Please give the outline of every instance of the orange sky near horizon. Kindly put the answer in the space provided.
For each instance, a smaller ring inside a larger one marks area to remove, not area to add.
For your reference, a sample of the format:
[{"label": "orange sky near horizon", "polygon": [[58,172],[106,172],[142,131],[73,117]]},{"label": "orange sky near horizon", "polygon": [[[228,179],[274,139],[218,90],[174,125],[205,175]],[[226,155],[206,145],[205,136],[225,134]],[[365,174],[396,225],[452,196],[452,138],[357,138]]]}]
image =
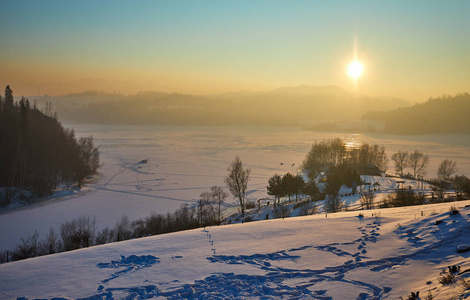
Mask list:
[{"label": "orange sky near horizon", "polygon": [[[223,3],[212,1],[168,1],[76,2],[51,1],[43,2],[22,0],[9,3],[9,9],[0,11],[0,86],[11,85],[15,96],[51,95],[55,96],[87,90],[99,90],[129,94],[147,90],[199,94],[213,94],[237,91],[263,91],[289,86],[309,85],[314,86],[334,85],[362,95],[399,97],[416,102],[443,95],[470,91],[470,21],[466,15],[470,8],[470,1],[453,1],[447,4],[440,1],[395,1],[391,3],[335,1],[320,3],[309,1],[227,1]],[[347,73],[348,64],[357,57],[364,65],[364,72],[354,88],[354,81]]]}]

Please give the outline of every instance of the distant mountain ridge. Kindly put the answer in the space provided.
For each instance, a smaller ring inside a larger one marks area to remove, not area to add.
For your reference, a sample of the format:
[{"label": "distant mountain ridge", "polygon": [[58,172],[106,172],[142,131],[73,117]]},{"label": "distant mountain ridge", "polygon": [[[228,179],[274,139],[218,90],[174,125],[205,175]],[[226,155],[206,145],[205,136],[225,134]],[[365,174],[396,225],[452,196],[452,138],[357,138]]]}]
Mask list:
[{"label": "distant mountain ridge", "polygon": [[210,95],[200,95],[154,92],[142,92],[129,96],[92,91],[51,98],[50,102],[54,105],[62,119],[73,122],[84,123],[119,124],[195,125],[216,126],[224,125],[236,126],[240,125],[259,126],[304,126],[324,121],[352,120],[360,118],[366,111],[379,109],[384,111],[409,104],[403,99],[367,97],[355,95],[341,88],[334,86],[304,86],[286,87],[268,91],[252,92],[239,92]]},{"label": "distant mountain ridge", "polygon": [[408,107],[398,108],[390,111],[374,112],[370,112],[364,115],[363,119],[368,120],[375,120],[385,122],[384,133],[404,134],[457,133],[470,133],[470,93],[463,93],[452,96],[443,96],[439,98],[432,98],[425,102]]}]

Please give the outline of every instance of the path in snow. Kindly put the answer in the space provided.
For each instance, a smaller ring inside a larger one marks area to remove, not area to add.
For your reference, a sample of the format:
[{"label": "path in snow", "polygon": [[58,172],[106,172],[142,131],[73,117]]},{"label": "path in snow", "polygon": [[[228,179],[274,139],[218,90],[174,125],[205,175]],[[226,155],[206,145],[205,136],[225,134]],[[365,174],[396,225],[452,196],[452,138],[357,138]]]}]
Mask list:
[{"label": "path in snow", "polygon": [[[367,250],[368,243],[375,243],[380,235],[380,223],[374,222],[356,228],[361,234],[360,238],[350,242],[325,244],[316,246],[312,245],[269,253],[246,255],[211,255],[206,258],[211,263],[247,265],[264,271],[266,275],[253,275],[229,273],[223,273],[213,274],[191,284],[186,284],[170,290],[163,290],[157,285],[153,284],[125,287],[106,287],[107,282],[130,273],[137,272],[143,268],[155,266],[160,260],[152,255],[144,256],[131,255],[127,257],[122,256],[120,260],[97,264],[97,268],[124,268],[114,273],[108,278],[102,280],[94,295],[82,299],[95,299],[114,298],[125,295],[126,299],[145,299],[151,297],[161,296],[171,299],[219,299],[253,297],[260,297],[267,299],[282,297],[293,299],[313,298],[318,299],[334,299],[327,295],[327,290],[314,288],[325,282],[331,283],[336,282],[354,286],[362,291],[358,294],[358,299],[381,298],[391,291],[391,287],[381,287],[364,281],[348,279],[345,275],[350,271],[359,268],[369,268],[373,271],[380,271],[402,263],[407,257],[381,259],[362,262],[363,259],[368,259]],[[277,265],[279,262],[286,261],[296,262],[307,251],[325,251],[340,257],[351,257],[344,264],[332,267],[327,267],[317,270],[288,268]],[[214,240],[209,230],[201,230],[208,242],[208,249],[215,254]],[[345,245],[356,247],[356,252],[352,253],[341,249]],[[296,285],[291,285],[285,281],[297,280]]]}]

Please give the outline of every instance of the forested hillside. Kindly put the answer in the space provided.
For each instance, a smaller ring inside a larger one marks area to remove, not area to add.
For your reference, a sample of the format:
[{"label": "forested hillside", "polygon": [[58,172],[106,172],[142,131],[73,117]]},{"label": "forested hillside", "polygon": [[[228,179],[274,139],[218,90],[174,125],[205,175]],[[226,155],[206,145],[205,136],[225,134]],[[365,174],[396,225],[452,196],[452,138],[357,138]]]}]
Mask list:
[{"label": "forested hillside", "polygon": [[409,107],[399,108],[394,110],[382,112],[370,112],[364,115],[363,119],[384,121],[386,123],[385,132],[399,134],[419,134],[442,133],[470,133],[470,94],[465,93],[454,96],[445,96],[438,98],[430,99],[426,102]]},{"label": "forested hillside", "polygon": [[308,86],[298,86],[262,92],[243,92],[203,96],[187,94],[149,92],[145,92],[129,96],[123,96],[92,91],[71,95],[40,100],[53,103],[61,118],[68,121],[82,123],[119,124],[187,125],[198,125],[215,126],[222,125],[281,126],[301,126],[314,124],[326,120],[351,120],[360,118],[364,112],[373,109],[387,110],[406,105],[405,101],[400,99],[374,98],[356,96],[341,88],[329,86],[320,87]]},{"label": "forested hillside", "polygon": [[48,106],[41,112],[35,104],[31,105],[30,101],[23,97],[19,102],[14,101],[12,90],[7,86],[5,90],[5,97],[0,97],[0,205],[8,205],[12,199],[17,198],[22,200],[49,195],[60,183],[81,185],[86,177],[96,172],[99,165],[99,155],[98,148],[94,146],[93,137],[76,138],[73,130],[64,128],[52,112],[51,105]]}]

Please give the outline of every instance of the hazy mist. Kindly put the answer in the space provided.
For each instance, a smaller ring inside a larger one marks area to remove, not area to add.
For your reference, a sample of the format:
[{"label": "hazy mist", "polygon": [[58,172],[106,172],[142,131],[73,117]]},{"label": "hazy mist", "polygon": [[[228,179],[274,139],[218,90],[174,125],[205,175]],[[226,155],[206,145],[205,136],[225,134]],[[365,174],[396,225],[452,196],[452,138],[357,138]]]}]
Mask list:
[{"label": "hazy mist", "polygon": [[263,92],[246,92],[201,96],[186,94],[145,92],[129,96],[92,91],[58,97],[38,97],[38,105],[44,105],[45,101],[51,103],[61,119],[69,122],[111,124],[147,124],[170,125],[242,125],[281,126],[307,126],[324,121],[353,120],[361,118],[364,113],[371,110],[387,110],[406,105],[406,101],[401,99],[360,97],[340,88],[332,86],[319,87],[305,86],[284,88]]}]

